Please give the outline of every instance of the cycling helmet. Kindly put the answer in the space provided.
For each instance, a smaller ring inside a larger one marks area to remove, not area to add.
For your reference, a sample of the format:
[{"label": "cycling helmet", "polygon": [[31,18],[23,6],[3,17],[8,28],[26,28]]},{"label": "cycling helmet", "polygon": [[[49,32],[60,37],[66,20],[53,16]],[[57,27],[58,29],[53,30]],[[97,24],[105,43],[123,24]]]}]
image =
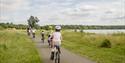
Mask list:
[{"label": "cycling helmet", "polygon": [[55,29],[60,30],[61,28],[61,26],[57,25],[59,26],[55,26]]}]

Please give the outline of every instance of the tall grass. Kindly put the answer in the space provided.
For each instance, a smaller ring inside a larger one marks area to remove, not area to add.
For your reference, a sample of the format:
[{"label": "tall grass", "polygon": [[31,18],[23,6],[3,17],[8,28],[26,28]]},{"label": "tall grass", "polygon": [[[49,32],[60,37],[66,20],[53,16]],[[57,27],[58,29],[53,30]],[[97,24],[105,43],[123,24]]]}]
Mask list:
[{"label": "tall grass", "polygon": [[[62,41],[63,47],[64,47],[75,53],[76,53],[87,58],[91,58],[89,59],[96,61],[98,63],[125,63],[125,35],[123,34],[119,34],[107,35],[95,34],[83,33],[83,34],[79,32],[63,32],[63,43]],[[106,39],[110,40],[111,44],[112,42],[112,47],[110,48],[101,48],[99,47],[101,43],[104,39]]]},{"label": "tall grass", "polygon": [[15,31],[0,31],[0,63],[40,63],[41,61],[37,51],[35,47],[34,48],[34,44],[29,38],[28,40],[28,36],[25,34],[23,33],[25,32],[21,32],[17,31],[19,32]]}]

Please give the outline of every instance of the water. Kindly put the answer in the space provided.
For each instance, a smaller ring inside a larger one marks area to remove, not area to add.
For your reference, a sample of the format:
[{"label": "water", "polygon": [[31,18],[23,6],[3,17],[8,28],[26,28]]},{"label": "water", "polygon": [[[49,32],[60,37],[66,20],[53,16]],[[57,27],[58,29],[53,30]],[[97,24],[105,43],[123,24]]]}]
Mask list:
[{"label": "water", "polygon": [[107,34],[118,33],[122,33],[120,32],[125,33],[125,29],[105,29],[103,30],[83,30],[84,32],[93,33],[103,34]]}]

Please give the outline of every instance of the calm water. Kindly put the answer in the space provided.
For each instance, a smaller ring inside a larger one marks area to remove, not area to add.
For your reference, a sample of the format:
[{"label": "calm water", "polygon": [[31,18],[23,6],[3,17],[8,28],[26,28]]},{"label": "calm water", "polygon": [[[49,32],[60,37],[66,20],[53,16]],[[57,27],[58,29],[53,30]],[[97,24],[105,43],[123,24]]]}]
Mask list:
[{"label": "calm water", "polygon": [[110,29],[106,29],[104,30],[84,30],[84,32],[95,33],[103,34],[107,34],[118,33],[122,33],[120,32],[125,33],[125,29],[117,29],[113,30],[115,29],[108,30]]}]

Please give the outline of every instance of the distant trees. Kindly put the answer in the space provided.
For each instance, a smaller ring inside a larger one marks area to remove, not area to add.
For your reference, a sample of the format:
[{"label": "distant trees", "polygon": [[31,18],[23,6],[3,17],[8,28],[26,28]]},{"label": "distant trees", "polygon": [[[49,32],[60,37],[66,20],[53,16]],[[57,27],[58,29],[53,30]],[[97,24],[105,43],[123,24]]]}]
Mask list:
[{"label": "distant trees", "polygon": [[52,30],[55,26],[56,25],[47,25],[45,26],[40,26],[40,29],[48,30]]},{"label": "distant trees", "polygon": [[[40,26],[36,23],[39,22],[38,18],[36,17],[37,18],[31,17],[28,19],[28,25],[20,24],[13,24],[12,22],[8,23],[0,23],[0,27],[1,29],[12,28],[21,29],[25,29],[29,26],[31,26],[33,28],[39,29],[50,30],[54,29],[55,25],[50,25]],[[120,25],[116,26],[118,25],[110,26],[105,26],[101,25],[103,26],[99,25],[61,25],[61,26],[63,30],[67,29],[71,29],[75,31],[80,30],[78,31],[83,32],[83,30],[90,29],[125,29],[125,25]]]},{"label": "distant trees", "polygon": [[125,29],[125,25],[106,25],[108,26],[102,25],[62,25],[62,28],[65,29],[72,29],[77,30],[77,29],[81,30],[82,33],[82,30],[87,29]]},{"label": "distant trees", "polygon": [[28,21],[28,26],[32,28],[37,28],[38,27],[37,22],[38,24],[39,20],[37,17],[31,16],[30,17],[27,21]]},{"label": "distant trees", "polygon": [[21,24],[13,24],[12,22],[10,23],[0,23],[0,28],[3,29],[1,28],[5,29],[9,28],[22,29],[26,29],[27,25]]}]

